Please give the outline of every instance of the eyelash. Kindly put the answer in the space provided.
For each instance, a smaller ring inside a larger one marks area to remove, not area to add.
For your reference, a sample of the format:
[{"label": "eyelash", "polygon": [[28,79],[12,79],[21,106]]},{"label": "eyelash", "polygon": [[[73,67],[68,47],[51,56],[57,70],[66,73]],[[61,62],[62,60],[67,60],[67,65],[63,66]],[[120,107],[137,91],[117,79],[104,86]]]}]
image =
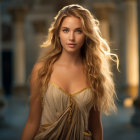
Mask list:
[{"label": "eyelash", "polygon": [[[68,29],[63,29],[62,31],[65,33],[69,31]],[[77,28],[76,32],[81,33],[82,33],[82,31],[78,29]]]},{"label": "eyelash", "polygon": [[82,31],[78,29],[79,30],[75,30],[77,31],[75,32],[82,33]]},{"label": "eyelash", "polygon": [[68,29],[63,29],[63,32],[68,32]]}]

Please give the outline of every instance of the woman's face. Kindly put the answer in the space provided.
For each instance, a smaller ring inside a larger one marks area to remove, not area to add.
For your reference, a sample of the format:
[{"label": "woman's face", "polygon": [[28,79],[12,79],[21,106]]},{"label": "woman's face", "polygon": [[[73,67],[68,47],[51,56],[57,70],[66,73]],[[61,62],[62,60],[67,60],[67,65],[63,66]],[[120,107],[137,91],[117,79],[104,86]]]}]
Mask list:
[{"label": "woman's face", "polygon": [[79,52],[84,42],[85,38],[85,36],[82,30],[82,24],[80,19],[76,17],[72,16],[71,16],[64,18],[64,19],[60,27],[59,36],[61,44],[63,48],[63,51],[72,52],[77,52],[77,51]]}]

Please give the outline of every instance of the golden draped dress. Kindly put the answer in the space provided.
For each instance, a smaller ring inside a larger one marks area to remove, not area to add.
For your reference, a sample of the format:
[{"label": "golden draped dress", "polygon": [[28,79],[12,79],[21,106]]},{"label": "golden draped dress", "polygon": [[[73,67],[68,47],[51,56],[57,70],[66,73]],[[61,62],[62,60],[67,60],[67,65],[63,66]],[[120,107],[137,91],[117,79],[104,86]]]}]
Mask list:
[{"label": "golden draped dress", "polygon": [[88,129],[88,120],[90,109],[92,108],[93,104],[93,96],[90,88],[85,88],[79,91],[72,94],[70,94],[66,92],[61,88],[53,82],[49,82],[47,90],[43,97],[43,108],[40,126],[38,131],[34,138],[34,140],[90,140],[92,139],[92,135],[90,131]]}]

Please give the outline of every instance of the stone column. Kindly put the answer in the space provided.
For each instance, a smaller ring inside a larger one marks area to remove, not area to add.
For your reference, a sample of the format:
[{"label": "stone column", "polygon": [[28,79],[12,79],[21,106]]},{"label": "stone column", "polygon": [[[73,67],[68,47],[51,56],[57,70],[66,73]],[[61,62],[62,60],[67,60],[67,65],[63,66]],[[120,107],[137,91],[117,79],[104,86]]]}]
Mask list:
[{"label": "stone column", "polygon": [[36,20],[32,22],[33,27],[35,32],[36,40],[36,54],[37,52],[36,56],[38,57],[45,51],[43,50],[47,48],[40,48],[40,45],[44,42],[42,41],[46,41],[43,39],[46,39],[47,32],[46,31],[46,25],[47,25],[45,20]]},{"label": "stone column", "polygon": [[100,26],[101,32],[104,38],[108,41],[110,41],[110,28],[109,30],[110,26],[109,21],[109,17],[111,13],[114,9],[114,5],[111,3],[97,2],[99,3],[95,3],[93,6],[93,10],[95,13],[95,17],[97,17],[97,18],[100,22]]},{"label": "stone column", "polygon": [[125,16],[125,41],[125,52],[126,70],[126,92],[130,97],[135,98],[136,98],[138,91],[138,79],[139,75],[138,60],[138,33],[137,16],[137,1],[135,0],[124,0]]},{"label": "stone column", "polygon": [[25,74],[26,76],[25,65],[26,67],[25,62],[26,62],[25,59],[26,59],[25,54],[24,33],[24,19],[27,11],[27,7],[10,7],[9,9],[9,13],[11,14],[14,25],[14,71],[13,69],[14,73],[13,72],[14,76],[14,81],[13,85],[17,90],[17,88],[19,89],[23,87],[25,87],[25,78],[26,78]]},{"label": "stone column", "polygon": [[[1,33],[2,29],[1,26],[2,28],[2,19],[1,10],[0,12],[0,94],[2,94],[2,31]],[[1,9],[1,0],[0,1],[0,11]]]},{"label": "stone column", "polygon": [[[3,92],[2,83],[2,31],[1,33],[2,29],[2,19],[1,10],[0,12],[0,126],[2,126],[3,125],[5,121],[4,114],[3,110],[4,110],[6,105],[6,101],[5,101]],[[1,1],[3,0],[0,0],[0,11],[1,9]]]},{"label": "stone column", "polygon": [[138,27],[139,41],[139,87],[138,90],[139,88],[138,96],[134,102],[135,111],[131,119],[132,124],[138,126],[140,126],[140,1],[138,0],[137,2],[138,6],[137,10],[138,16],[138,23],[139,27],[138,25],[139,29]]}]

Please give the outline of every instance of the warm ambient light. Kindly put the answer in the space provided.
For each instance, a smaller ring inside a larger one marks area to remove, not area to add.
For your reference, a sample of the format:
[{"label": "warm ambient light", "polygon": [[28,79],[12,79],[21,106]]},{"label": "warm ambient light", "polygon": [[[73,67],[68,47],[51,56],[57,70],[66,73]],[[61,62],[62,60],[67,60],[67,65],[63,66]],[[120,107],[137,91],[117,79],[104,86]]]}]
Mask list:
[{"label": "warm ambient light", "polygon": [[131,107],[133,104],[133,99],[131,98],[126,98],[123,103],[125,107]]}]

